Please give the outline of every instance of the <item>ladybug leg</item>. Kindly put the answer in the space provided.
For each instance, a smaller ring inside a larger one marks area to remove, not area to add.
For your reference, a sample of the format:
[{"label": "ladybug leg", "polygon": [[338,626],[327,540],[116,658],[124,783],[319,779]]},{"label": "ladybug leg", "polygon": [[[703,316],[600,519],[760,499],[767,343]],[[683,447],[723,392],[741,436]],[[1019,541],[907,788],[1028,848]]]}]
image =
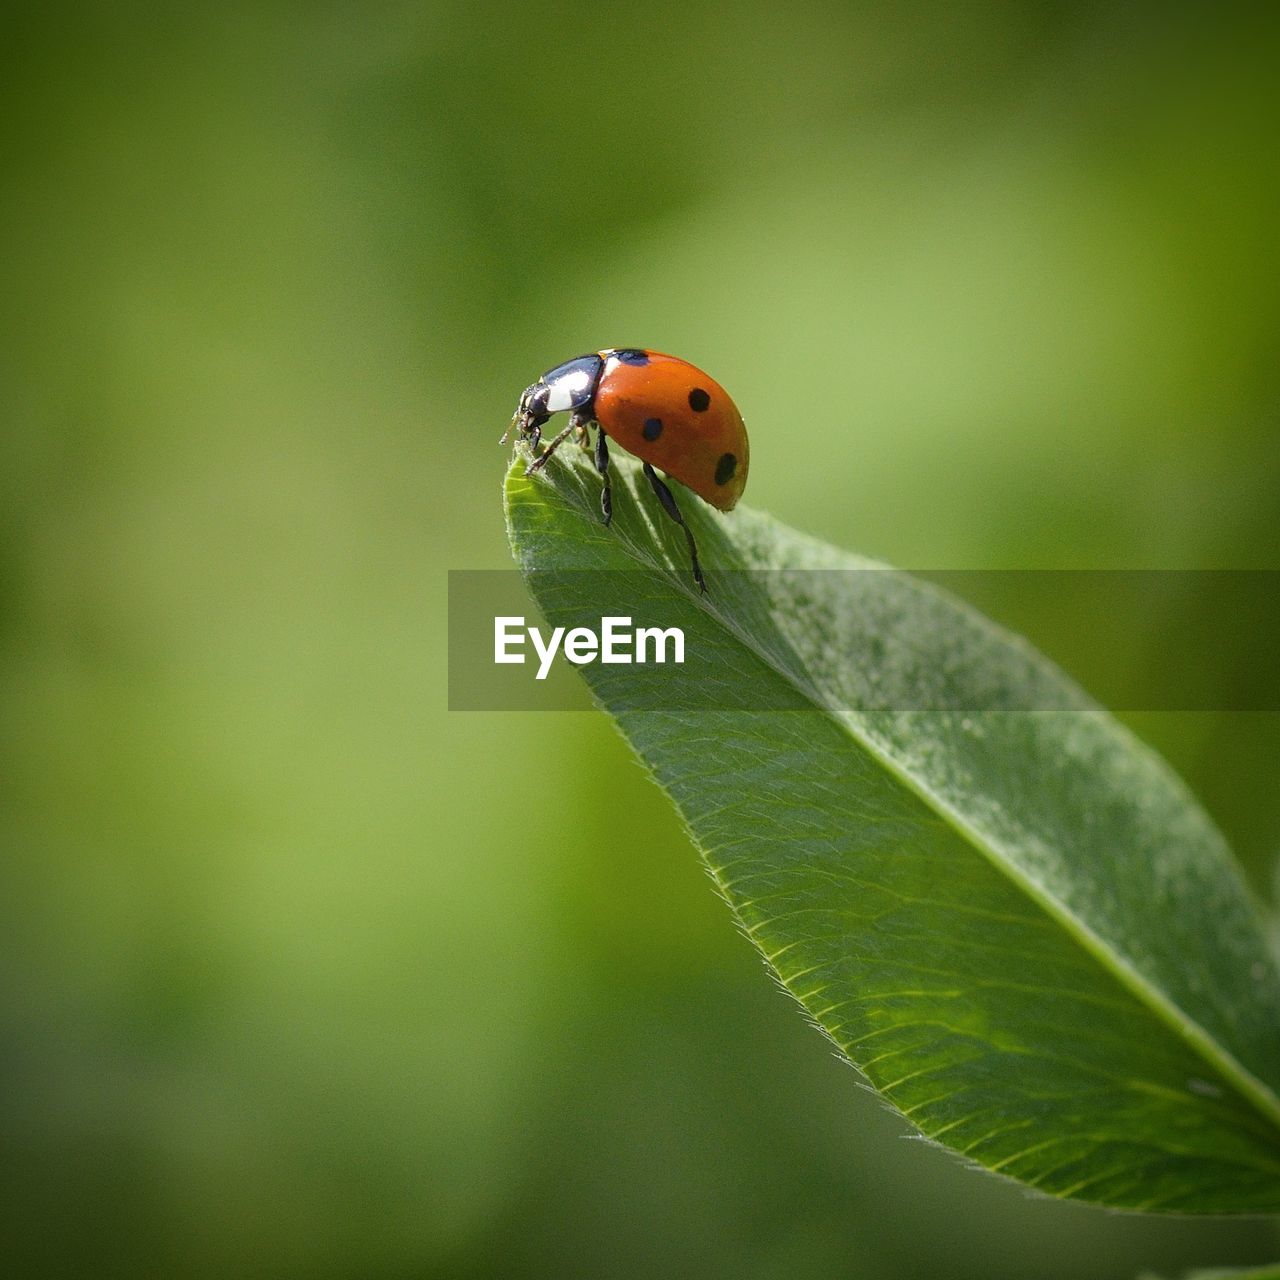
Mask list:
[{"label": "ladybug leg", "polygon": [[541,436],[541,427],[548,420],[549,415],[526,409],[522,403],[514,415],[507,429],[499,440],[499,444],[505,444],[512,431],[516,431],[518,437],[529,441],[532,449],[536,452]]},{"label": "ladybug leg", "polygon": [[575,438],[578,444],[589,453],[591,449],[590,436],[588,426],[590,419],[586,414],[575,413],[572,419],[575,429]]},{"label": "ladybug leg", "polygon": [[538,416],[528,421],[526,429],[526,435],[532,451],[536,455],[540,446],[542,426],[546,419]]},{"label": "ladybug leg", "polygon": [[707,587],[699,564],[695,540],[680,512],[673,495],[648,462],[644,462],[643,470],[662,506],[666,512],[684,531],[691,559],[693,576],[702,594],[707,594]]},{"label": "ladybug leg", "polygon": [[598,429],[594,457],[596,467],[602,478],[603,482],[601,497],[601,505],[604,525],[608,526],[611,522],[612,513],[611,492],[611,487],[609,475],[609,460],[606,435],[603,429]]},{"label": "ladybug leg", "polygon": [[[550,441],[545,450],[526,467],[526,474],[532,474],[542,469],[555,451],[574,430],[574,425],[572,421]],[[540,424],[534,428],[533,446],[536,450],[538,438],[540,440]]]}]

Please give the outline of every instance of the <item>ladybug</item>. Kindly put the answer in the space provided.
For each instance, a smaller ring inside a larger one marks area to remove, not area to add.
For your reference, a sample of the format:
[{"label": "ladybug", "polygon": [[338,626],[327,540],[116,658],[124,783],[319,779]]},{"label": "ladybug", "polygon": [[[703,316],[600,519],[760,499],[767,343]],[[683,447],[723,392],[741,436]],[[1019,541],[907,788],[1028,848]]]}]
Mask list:
[{"label": "ladybug", "polygon": [[[643,462],[643,471],[666,514],[682,528],[688,544],[694,579],[703,594],[707,593],[694,539],[669,488],[656,473],[655,466],[716,508],[726,512],[735,506],[746,484],[750,451],[743,419],[731,398],[717,382],[683,359],[642,348],[605,349],[578,357],[552,368],[523,392],[511,426],[528,441],[535,455],[526,472],[541,471],[561,443],[572,434],[589,449],[589,424],[598,427],[593,459],[603,481],[601,504],[604,523],[609,525],[612,513],[607,441],[609,437]],[[539,453],[542,428],[554,412],[570,411],[568,425]]]}]

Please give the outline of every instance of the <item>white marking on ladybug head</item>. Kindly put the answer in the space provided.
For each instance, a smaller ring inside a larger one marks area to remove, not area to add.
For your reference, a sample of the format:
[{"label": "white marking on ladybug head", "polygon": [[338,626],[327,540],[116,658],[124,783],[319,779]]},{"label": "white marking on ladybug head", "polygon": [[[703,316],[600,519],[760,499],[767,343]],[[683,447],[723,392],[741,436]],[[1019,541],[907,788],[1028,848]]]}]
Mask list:
[{"label": "white marking on ladybug head", "polygon": [[575,369],[557,378],[549,387],[546,407],[548,412],[559,412],[581,404],[591,381],[591,374],[586,369]]}]

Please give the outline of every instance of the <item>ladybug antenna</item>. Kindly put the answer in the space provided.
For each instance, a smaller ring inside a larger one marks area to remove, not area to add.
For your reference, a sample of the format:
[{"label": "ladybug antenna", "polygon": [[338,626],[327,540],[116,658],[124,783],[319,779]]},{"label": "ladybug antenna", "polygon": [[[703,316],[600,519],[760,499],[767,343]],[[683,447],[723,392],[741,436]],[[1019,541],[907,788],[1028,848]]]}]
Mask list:
[{"label": "ladybug antenna", "polygon": [[502,435],[498,443],[501,445],[505,445],[512,431],[516,429],[522,415],[522,406],[519,406],[513,414],[509,424],[507,428]]}]

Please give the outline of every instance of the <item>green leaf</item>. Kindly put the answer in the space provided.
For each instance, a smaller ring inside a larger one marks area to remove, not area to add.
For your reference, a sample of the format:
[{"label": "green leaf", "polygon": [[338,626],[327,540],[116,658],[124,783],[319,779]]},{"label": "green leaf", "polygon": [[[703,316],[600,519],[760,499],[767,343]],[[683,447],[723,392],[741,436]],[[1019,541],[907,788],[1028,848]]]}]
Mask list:
[{"label": "green leaf", "polygon": [[[1180,1280],[1280,1280],[1280,1263],[1257,1267],[1235,1268],[1219,1268],[1199,1269],[1184,1273]],[[1137,1280],[1161,1280],[1161,1278],[1151,1273],[1143,1273]]]},{"label": "green leaf", "polygon": [[674,803],[736,918],[786,988],[881,1094],[926,1135],[981,1166],[1050,1194],[1140,1211],[1280,1212],[1280,980],[1260,916],[1219,833],[1170,769],[1031,648],[931,586],[815,541],[747,508],[723,517],[675,486],[707,567],[710,595],[697,597],[681,532],[662,515],[630,458],[614,457],[614,526],[599,521],[599,479],[576,450],[565,448],[542,474],[526,477],[524,457],[514,460],[505,485],[510,544],[535,598],[553,625],[617,610],[596,569],[650,584],[631,611],[685,629],[688,650],[708,657],[720,680],[721,705],[656,705],[635,697],[647,667],[583,666],[594,693]]}]

